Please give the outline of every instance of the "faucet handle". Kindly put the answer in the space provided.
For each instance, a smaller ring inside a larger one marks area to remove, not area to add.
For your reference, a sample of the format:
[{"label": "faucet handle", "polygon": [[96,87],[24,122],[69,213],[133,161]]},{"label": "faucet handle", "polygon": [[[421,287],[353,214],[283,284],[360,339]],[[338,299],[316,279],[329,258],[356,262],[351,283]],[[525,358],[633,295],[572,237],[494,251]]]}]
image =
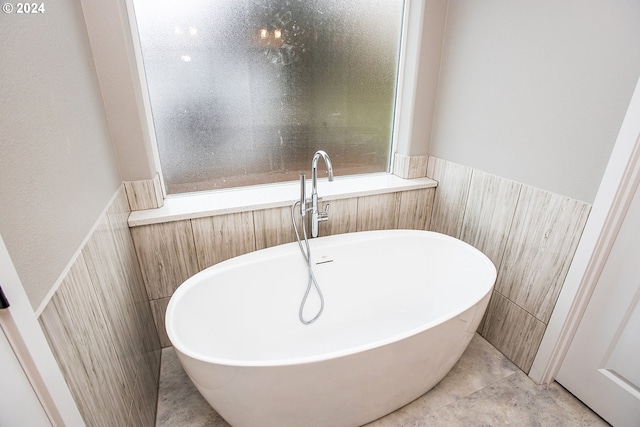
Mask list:
[{"label": "faucet handle", "polygon": [[329,213],[329,209],[330,205],[328,202],[325,206],[324,211],[318,212],[318,222],[323,222],[328,220]]}]

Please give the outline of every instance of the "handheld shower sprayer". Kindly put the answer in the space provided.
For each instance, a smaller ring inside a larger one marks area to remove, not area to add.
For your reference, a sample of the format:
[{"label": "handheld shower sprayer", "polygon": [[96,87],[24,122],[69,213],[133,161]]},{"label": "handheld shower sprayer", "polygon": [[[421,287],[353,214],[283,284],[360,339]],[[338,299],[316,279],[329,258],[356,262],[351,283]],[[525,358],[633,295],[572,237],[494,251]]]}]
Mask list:
[{"label": "handheld shower sprayer", "polygon": [[[308,325],[314,322],[319,318],[323,311],[324,305],[324,299],[320,288],[315,277],[312,266],[311,251],[307,234],[307,227],[305,220],[308,210],[311,214],[311,237],[317,237],[318,233],[318,223],[324,221],[328,221],[328,213],[329,205],[327,204],[324,211],[318,211],[318,203],[319,199],[317,189],[317,164],[320,157],[323,158],[327,171],[329,181],[333,181],[333,170],[331,161],[327,153],[319,149],[314,155],[312,162],[312,194],[310,200],[308,201],[306,195],[306,179],[305,174],[300,174],[300,200],[295,202],[291,208],[291,216],[294,230],[299,247],[307,266],[308,278],[307,287],[299,308],[299,318],[302,323]],[[315,287],[320,303],[319,309],[315,316],[309,320],[305,319],[303,313],[312,286]],[[299,233],[295,216],[296,208],[299,204],[299,212],[301,217],[304,245]],[[311,207],[307,208],[308,202],[311,202]]]}]

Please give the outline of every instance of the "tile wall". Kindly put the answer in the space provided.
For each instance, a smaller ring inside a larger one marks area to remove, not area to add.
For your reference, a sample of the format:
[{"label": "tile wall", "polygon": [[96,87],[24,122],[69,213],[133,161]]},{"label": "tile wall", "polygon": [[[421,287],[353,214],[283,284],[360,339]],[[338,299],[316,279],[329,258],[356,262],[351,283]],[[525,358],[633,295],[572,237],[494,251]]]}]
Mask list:
[{"label": "tile wall", "polygon": [[80,252],[52,298],[38,318],[87,426],[154,426],[158,385],[159,381],[160,348],[142,277],[127,222],[130,209],[123,185],[118,191],[107,211],[100,219],[98,226]]},{"label": "tile wall", "polygon": [[132,211],[157,208],[162,207],[164,203],[163,193],[160,180],[160,176],[157,174],[153,179],[133,181],[125,181],[124,185],[130,208]]},{"label": "tile wall", "polygon": [[[291,223],[290,207],[276,208],[135,227],[131,231],[149,297],[149,303],[155,318],[162,346],[171,346],[164,328],[164,315],[169,299],[177,287],[190,276],[201,270],[224,260],[252,251],[294,241],[294,234]],[[429,226],[431,208],[435,193],[433,188],[345,199],[331,201],[330,221],[320,224],[320,235],[327,235],[370,230],[405,228],[426,230]]]},{"label": "tile wall", "polygon": [[530,370],[577,246],[590,210],[589,204],[525,185],[440,159],[430,157],[427,176],[439,182],[432,211],[431,230],[448,234],[470,243],[485,253],[496,265],[498,275],[493,295],[478,332],[526,373]]},{"label": "tile wall", "polygon": [[409,179],[425,177],[428,163],[429,156],[409,156],[395,153],[393,159],[393,173],[398,176],[405,179]]}]

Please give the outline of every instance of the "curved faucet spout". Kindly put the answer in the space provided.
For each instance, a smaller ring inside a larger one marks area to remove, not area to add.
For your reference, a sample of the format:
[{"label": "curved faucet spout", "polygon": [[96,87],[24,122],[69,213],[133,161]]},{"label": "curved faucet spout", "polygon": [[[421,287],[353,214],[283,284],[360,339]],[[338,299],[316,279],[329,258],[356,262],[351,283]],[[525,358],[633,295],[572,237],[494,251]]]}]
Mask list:
[{"label": "curved faucet spout", "polygon": [[333,170],[331,161],[328,154],[324,150],[319,150],[313,155],[312,166],[312,183],[311,206],[311,215],[310,219],[311,225],[311,233],[312,237],[318,237],[318,223],[324,221],[328,221],[328,204],[324,211],[320,211],[318,207],[318,201],[319,199],[317,191],[317,165],[319,158],[323,158],[327,171],[329,181],[333,181]]},{"label": "curved faucet spout", "polygon": [[329,181],[333,181],[333,170],[331,161],[329,156],[326,152],[322,150],[318,150],[314,155],[312,162],[312,174],[313,188],[315,188],[317,184],[317,166],[319,158],[322,157],[324,161],[327,171]]}]

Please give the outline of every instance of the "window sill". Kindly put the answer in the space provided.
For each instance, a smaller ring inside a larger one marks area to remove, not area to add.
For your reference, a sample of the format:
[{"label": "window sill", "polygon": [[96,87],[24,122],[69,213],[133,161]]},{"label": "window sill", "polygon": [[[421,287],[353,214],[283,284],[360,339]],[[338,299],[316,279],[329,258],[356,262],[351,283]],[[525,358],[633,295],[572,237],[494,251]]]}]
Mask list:
[{"label": "window sill", "polygon": [[[249,187],[239,189],[223,190],[168,197],[164,201],[164,206],[160,208],[130,212],[128,223],[131,227],[198,218],[218,215],[289,206],[300,198],[300,190],[298,181],[288,183]],[[356,197],[436,187],[438,182],[428,178],[403,179],[391,174],[377,174],[362,176],[337,178],[330,184],[326,178],[318,180],[318,192],[324,201],[335,200]],[[310,187],[311,183],[309,178],[307,184],[307,196],[311,194]]]}]

